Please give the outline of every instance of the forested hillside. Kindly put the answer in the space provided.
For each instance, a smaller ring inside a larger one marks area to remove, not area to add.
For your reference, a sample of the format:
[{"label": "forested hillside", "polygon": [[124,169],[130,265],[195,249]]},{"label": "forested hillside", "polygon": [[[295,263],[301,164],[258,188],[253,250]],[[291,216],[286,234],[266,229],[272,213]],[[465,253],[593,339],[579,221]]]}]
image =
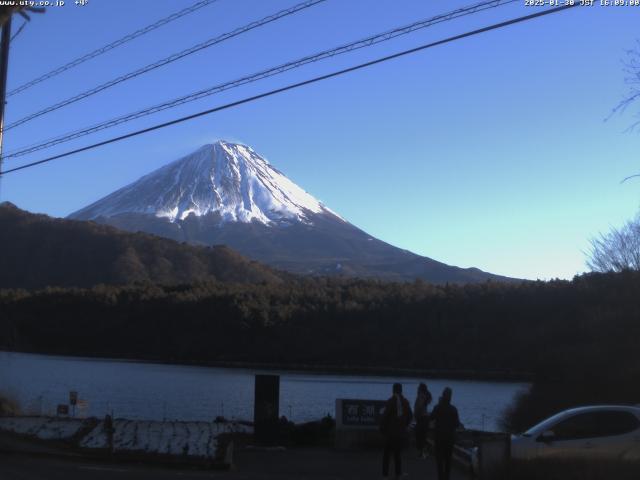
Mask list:
[{"label": "forested hillside", "polygon": [[[509,427],[517,430],[565,406],[598,402],[640,402],[640,272],[582,275],[571,281],[431,285],[424,282],[398,283],[341,278],[295,277],[249,261],[227,248],[194,247],[142,234],[126,233],[104,226],[28,214],[6,204],[0,208],[0,243],[11,255],[0,256],[0,347],[0,349],[60,354],[132,358],[208,364],[252,363],[295,367],[334,368],[375,373],[395,368],[450,372],[481,376],[497,371],[507,379],[533,373],[535,382],[531,393],[521,398],[506,420]],[[61,286],[35,289],[49,284]]]},{"label": "forested hillside", "polygon": [[126,284],[138,282],[149,282],[171,284],[207,280],[242,282],[278,282],[289,276],[247,259],[227,247],[201,247],[188,245],[142,233],[129,233],[96,223],[56,219],[43,215],[35,215],[21,210],[9,203],[2,203],[0,207],[0,245],[4,254],[0,257],[0,288],[40,288],[48,286],[63,286],[86,287],[98,284]]},{"label": "forested hillside", "polygon": [[[288,283],[248,285],[208,282],[173,287],[148,285],[122,287],[102,286],[89,289],[48,289],[35,292],[4,290],[0,295],[0,349],[50,353],[152,359],[174,362],[248,362],[296,366],[301,365],[384,368],[451,369],[472,371],[535,372],[538,400],[528,407],[525,422],[570,401],[577,403],[598,400],[640,402],[640,301],[640,272],[626,272],[618,274],[591,274],[564,281],[456,286],[435,286],[423,283],[393,283],[332,279],[306,279]],[[552,399],[546,405],[540,398]]]}]

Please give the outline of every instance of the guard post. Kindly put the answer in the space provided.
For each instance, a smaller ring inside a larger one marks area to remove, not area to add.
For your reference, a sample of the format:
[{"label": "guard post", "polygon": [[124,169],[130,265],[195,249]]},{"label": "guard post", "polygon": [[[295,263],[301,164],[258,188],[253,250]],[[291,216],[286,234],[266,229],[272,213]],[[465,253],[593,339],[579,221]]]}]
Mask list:
[{"label": "guard post", "polygon": [[278,439],[279,399],[280,379],[279,375],[255,375],[255,382],[254,409],[254,434],[257,442],[263,444],[271,445],[276,443]]}]

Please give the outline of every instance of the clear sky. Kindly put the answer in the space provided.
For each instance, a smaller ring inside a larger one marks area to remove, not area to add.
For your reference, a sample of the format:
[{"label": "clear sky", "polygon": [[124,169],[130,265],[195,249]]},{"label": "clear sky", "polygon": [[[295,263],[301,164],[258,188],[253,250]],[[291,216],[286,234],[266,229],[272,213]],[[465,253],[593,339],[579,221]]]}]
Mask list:
[{"label": "clear sky", "polygon": [[[389,243],[456,266],[474,266],[494,273],[525,278],[569,278],[584,270],[589,238],[633,216],[639,207],[640,183],[619,180],[640,170],[639,135],[624,131],[633,121],[632,112],[603,121],[626,92],[622,61],[640,36],[640,7],[596,7],[571,10],[441,46],[364,70],[4,177],[1,197],[31,211],[62,217],[159,167],[219,138],[240,141],[253,147],[290,178],[358,227]],[[331,0],[201,52],[6,132],[5,152],[312,53],[472,3],[455,0]],[[194,44],[294,4],[296,0],[221,0],[8,100],[6,117],[8,123],[74,94]],[[91,0],[82,8],[67,0],[65,7],[53,7],[33,18],[12,43],[9,72],[9,89],[190,4],[196,0]],[[384,44],[354,52],[139,120],[56,148],[6,162],[6,168],[283,85],[516,16],[535,12],[523,2],[435,26]],[[23,23],[16,15],[14,31]]]}]

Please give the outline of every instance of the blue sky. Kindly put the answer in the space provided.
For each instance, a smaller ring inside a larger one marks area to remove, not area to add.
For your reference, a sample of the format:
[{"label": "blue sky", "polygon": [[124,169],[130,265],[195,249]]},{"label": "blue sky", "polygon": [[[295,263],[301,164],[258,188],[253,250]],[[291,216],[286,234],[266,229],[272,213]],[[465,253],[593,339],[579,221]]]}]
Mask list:
[{"label": "blue sky", "polygon": [[[450,264],[524,278],[569,278],[584,270],[589,238],[632,217],[639,207],[640,183],[631,181],[620,185],[621,179],[640,170],[638,133],[624,133],[633,120],[631,112],[603,121],[626,92],[622,62],[639,37],[640,7],[596,7],[575,9],[445,45],[364,70],[38,167],[4,176],[1,197],[31,211],[62,217],[196,148],[220,138],[248,143],[290,178],[360,228],[389,243]],[[211,48],[6,132],[5,152],[26,145],[362,37],[460,7],[472,2],[400,0],[329,0],[324,3]],[[143,65],[296,3],[292,0],[222,0],[7,100],[7,123]],[[71,3],[34,17],[12,44],[9,73],[9,89],[194,2],[190,0],[90,0],[84,8]],[[457,20],[205,99],[26,157],[6,161],[5,169],[96,141],[509,18],[536,11],[522,2]],[[16,16],[14,30],[23,22]]]}]

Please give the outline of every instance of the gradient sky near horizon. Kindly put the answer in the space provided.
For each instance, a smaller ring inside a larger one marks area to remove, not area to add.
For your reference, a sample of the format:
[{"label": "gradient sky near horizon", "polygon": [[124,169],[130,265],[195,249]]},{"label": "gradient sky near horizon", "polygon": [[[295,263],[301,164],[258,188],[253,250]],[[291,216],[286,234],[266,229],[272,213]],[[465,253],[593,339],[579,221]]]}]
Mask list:
[{"label": "gradient sky near horizon", "polygon": [[[584,271],[589,238],[634,216],[639,207],[640,181],[619,182],[640,170],[640,135],[624,131],[634,122],[633,109],[603,121],[627,91],[623,62],[640,37],[640,7],[595,7],[574,9],[444,45],[363,70],[44,165],[4,176],[0,198],[32,211],[63,217],[149,172],[219,138],[248,143],[286,175],[352,223],[384,241],[449,264],[529,279],[569,278]],[[321,4],[208,49],[11,130],[5,133],[5,152],[309,54],[470,4],[463,1],[375,0],[329,0]],[[295,4],[295,0],[221,0],[7,100],[6,123],[194,44]],[[82,8],[67,0],[65,7],[52,7],[32,20],[12,42],[8,90],[190,4],[196,0],[91,0]],[[370,48],[366,48],[176,108],[92,136],[5,163],[5,169],[217,105],[510,18],[534,12],[538,7],[525,7],[524,1],[445,23]],[[14,33],[23,21],[16,15]]]}]

